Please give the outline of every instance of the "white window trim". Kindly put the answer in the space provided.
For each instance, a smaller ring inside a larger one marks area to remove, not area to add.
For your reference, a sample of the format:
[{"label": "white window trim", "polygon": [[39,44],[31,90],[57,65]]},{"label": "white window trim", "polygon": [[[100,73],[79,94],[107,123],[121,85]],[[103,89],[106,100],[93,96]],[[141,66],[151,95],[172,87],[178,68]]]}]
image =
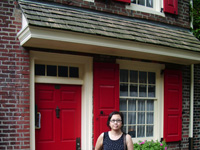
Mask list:
[{"label": "white window trim", "polygon": [[[82,86],[81,97],[81,149],[84,150],[92,150],[93,145],[92,132],[93,134],[92,115],[93,117],[92,112],[93,107],[92,105],[93,101],[92,96],[93,80],[93,76],[92,69],[93,61],[92,57],[80,56],[71,55],[67,54],[61,54],[42,52],[30,51],[30,148],[31,150],[35,150],[36,149],[35,144],[35,115],[34,117],[35,111],[35,85],[36,81],[34,68],[37,61],[50,61],[59,63],[72,64],[76,63],[77,64],[81,66],[82,66],[83,72],[82,81],[76,84],[81,86]],[[48,80],[42,82],[41,79],[39,83],[58,83],[58,84],[63,81],[58,78],[56,79],[58,80],[53,80],[50,78],[46,79]],[[75,84],[77,83],[75,81],[74,83],[66,81],[61,84]]]},{"label": "white window trim", "polygon": [[146,140],[148,141],[152,140],[156,141],[156,140],[160,141],[163,136],[163,128],[164,116],[163,118],[164,112],[164,79],[162,73],[161,75],[161,71],[166,67],[164,66],[166,65],[153,63],[139,62],[127,60],[119,60],[118,58],[116,62],[119,64],[121,70],[122,69],[134,70],[143,71],[151,71],[156,73],[156,95],[154,105],[154,135],[152,138],[148,137],[142,138],[132,138],[133,142],[135,143]]},{"label": "white window trim", "polygon": [[165,16],[164,12],[161,12],[161,8],[163,8],[163,0],[154,0],[153,7],[155,8],[151,8],[144,6],[140,5],[131,3],[130,5],[126,5],[126,9],[130,9],[136,11],[144,12],[146,13],[153,14],[165,17]]}]

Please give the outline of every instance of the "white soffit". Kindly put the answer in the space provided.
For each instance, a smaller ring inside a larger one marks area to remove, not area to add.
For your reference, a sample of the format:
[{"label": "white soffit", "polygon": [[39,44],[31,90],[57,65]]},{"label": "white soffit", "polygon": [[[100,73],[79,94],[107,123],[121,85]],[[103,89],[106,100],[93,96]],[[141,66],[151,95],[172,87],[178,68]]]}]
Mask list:
[{"label": "white soffit", "polygon": [[121,56],[125,57],[143,59],[157,61],[167,62],[171,63],[184,64],[186,65],[200,63],[200,53],[192,51],[182,50],[184,49],[178,49],[167,47],[156,45],[137,42],[117,39],[100,36],[81,33],[68,31],[51,29],[32,26],[26,26],[18,33],[18,37],[20,41],[21,46],[25,47],[44,48],[48,49],[65,50],[70,51],[83,52],[97,54],[111,55],[116,56]]}]

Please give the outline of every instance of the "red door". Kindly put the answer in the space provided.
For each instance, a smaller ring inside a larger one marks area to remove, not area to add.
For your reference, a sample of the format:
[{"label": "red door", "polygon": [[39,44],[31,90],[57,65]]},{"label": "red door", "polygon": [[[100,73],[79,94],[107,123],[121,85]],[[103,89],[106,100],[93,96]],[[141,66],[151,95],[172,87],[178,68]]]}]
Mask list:
[{"label": "red door", "polygon": [[109,129],[106,124],[108,116],[112,111],[119,111],[119,66],[118,64],[104,63],[94,63],[94,96],[94,144],[95,144],[98,137],[101,133],[109,130]]},{"label": "red door", "polygon": [[35,102],[37,107],[37,112],[41,112],[41,128],[35,130],[36,136],[36,150],[76,150],[76,139],[81,137],[81,86],[63,85],[41,84],[36,84]]}]

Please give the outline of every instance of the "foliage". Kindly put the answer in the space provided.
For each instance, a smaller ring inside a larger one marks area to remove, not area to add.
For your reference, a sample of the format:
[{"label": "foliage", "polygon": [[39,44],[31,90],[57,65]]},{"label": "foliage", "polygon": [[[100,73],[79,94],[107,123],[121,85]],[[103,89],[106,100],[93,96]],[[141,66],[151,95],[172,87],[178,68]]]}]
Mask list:
[{"label": "foliage", "polygon": [[191,17],[193,17],[193,27],[192,31],[195,36],[200,40],[200,0],[193,0],[193,9],[192,6],[190,11],[191,13]]},{"label": "foliage", "polygon": [[138,142],[140,143],[134,143],[134,150],[167,150],[167,145],[165,141],[159,142],[160,141],[155,141],[151,140],[153,141],[142,141],[144,142],[140,141]]}]

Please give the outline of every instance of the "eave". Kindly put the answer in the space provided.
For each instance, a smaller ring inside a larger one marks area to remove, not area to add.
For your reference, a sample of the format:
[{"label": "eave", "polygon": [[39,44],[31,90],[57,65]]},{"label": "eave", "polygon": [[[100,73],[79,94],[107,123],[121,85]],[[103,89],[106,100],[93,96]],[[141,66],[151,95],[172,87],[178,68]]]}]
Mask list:
[{"label": "eave", "polygon": [[182,64],[187,65],[200,63],[200,54],[199,52],[180,49],[157,45],[139,42],[132,41],[113,38],[102,36],[96,35],[92,35],[83,33],[68,31],[32,26],[27,24],[27,26],[22,29],[18,34],[18,36],[21,46],[26,47],[39,48],[52,49],[70,51],[98,54],[127,57],[137,59],[142,59],[154,61],[158,61],[170,63]]}]

